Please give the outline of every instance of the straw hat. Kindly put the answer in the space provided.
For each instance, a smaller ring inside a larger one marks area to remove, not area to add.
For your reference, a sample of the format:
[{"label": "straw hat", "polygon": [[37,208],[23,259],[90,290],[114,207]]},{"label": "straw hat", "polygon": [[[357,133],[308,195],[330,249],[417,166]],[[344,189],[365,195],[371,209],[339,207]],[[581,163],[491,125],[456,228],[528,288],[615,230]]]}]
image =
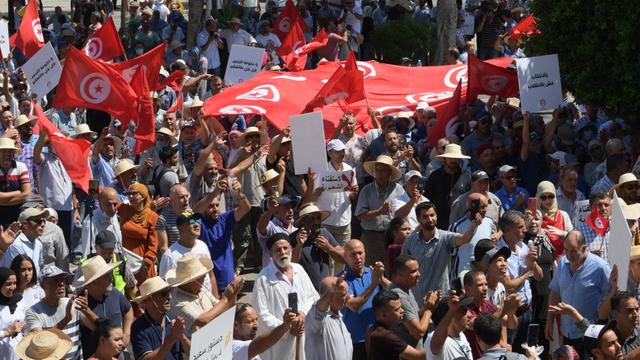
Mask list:
[{"label": "straw hat", "polygon": [[80,135],[89,134],[91,135],[91,138],[95,138],[97,135],[97,133],[91,130],[88,124],[79,124],[75,129],[75,133],[70,136],[72,138],[78,138]]},{"label": "straw hat", "polygon": [[260,179],[260,184],[255,188],[258,188],[263,185],[279,176],[278,172],[272,169],[269,169],[262,175]]},{"label": "straw hat", "polygon": [[198,96],[194,96],[190,103],[190,108],[198,107],[202,107],[204,104],[199,98]]},{"label": "straw hat", "polygon": [[449,144],[445,147],[445,151],[443,154],[435,156],[436,159],[448,159],[446,158],[455,159],[470,159],[470,157],[462,153],[462,149],[460,145],[454,144]]},{"label": "straw hat", "polygon": [[115,175],[113,179],[115,180],[117,177],[126,172],[133,169],[136,169],[140,166],[134,164],[128,159],[123,159],[119,161],[119,163],[114,167],[114,171]]},{"label": "straw hat", "polygon": [[173,50],[186,46],[180,41],[178,40],[172,40],[170,44],[170,48]]},{"label": "straw hat", "polygon": [[114,263],[107,264],[102,256],[95,256],[90,259],[81,266],[82,274],[76,281],[74,284],[74,288],[80,288],[85,287],[97,279],[111,272],[115,268],[119,266],[123,261],[119,261]]},{"label": "straw hat", "polygon": [[640,182],[635,175],[636,174],[630,173],[625,173],[620,176],[619,179],[618,183],[616,184],[616,188],[620,187],[621,186],[626,183],[633,182]]},{"label": "straw hat", "polygon": [[19,358],[25,360],[56,360],[63,359],[69,351],[73,347],[73,343],[69,337],[62,331],[56,328],[52,328],[41,331],[32,332],[27,335],[20,341],[16,347],[16,352]]},{"label": "straw hat", "polygon": [[113,141],[114,145],[114,152],[116,155],[119,154],[122,145],[122,141],[119,137],[115,136],[109,135],[105,137],[104,140],[110,139]]},{"label": "straw hat", "polygon": [[20,150],[15,146],[15,141],[9,138],[1,137],[0,140],[0,150],[12,150],[16,151]]},{"label": "straw hat", "polygon": [[365,162],[363,166],[366,172],[370,175],[375,177],[375,165],[380,164],[385,165],[391,168],[392,172],[391,181],[395,181],[401,178],[402,174],[400,170],[395,166],[392,158],[386,155],[379,155],[375,161],[369,161]]},{"label": "straw hat", "polygon": [[137,303],[140,303],[152,295],[166,289],[170,288],[170,285],[164,280],[161,277],[157,276],[148,279],[143,282],[139,287],[140,295],[131,300]]},{"label": "straw hat", "polygon": [[227,23],[232,24],[238,24],[242,25],[242,21],[237,17],[233,17],[228,21],[227,22]]},{"label": "straw hat", "polygon": [[322,221],[326,220],[331,214],[329,211],[324,211],[319,208],[314,204],[309,204],[301,209],[299,212],[298,218],[294,221],[294,226],[299,227],[306,216],[309,215],[316,213],[320,213],[322,217]]},{"label": "straw hat", "polygon": [[258,129],[257,127],[253,126],[246,128],[244,132],[240,137],[239,141],[241,145],[245,145],[245,141],[246,137],[247,136],[251,134],[259,134],[260,136],[260,145],[264,145],[266,141],[266,134]]},{"label": "straw hat", "polygon": [[406,119],[409,121],[408,128],[409,129],[413,129],[415,126],[415,121],[412,116],[413,116],[414,113],[410,111],[400,111],[402,112],[398,112],[396,116],[396,119]]},{"label": "straw hat", "polygon": [[176,287],[193,281],[209,273],[213,268],[213,264],[211,260],[206,258],[197,258],[191,253],[187,253],[178,260],[176,268],[168,271],[165,277],[170,285],[172,287]]},{"label": "straw hat", "polygon": [[17,128],[28,123],[31,123],[31,126],[34,126],[36,122],[36,119],[30,119],[25,115],[21,114],[23,115],[19,115],[15,120],[15,127]]},{"label": "straw hat", "polygon": [[171,146],[175,145],[178,141],[177,140],[173,134],[169,129],[165,127],[161,127],[160,129],[156,131],[156,134],[160,134],[165,135],[169,137],[171,142],[170,143]]},{"label": "straw hat", "polygon": [[626,220],[638,220],[640,217],[640,203],[639,203],[628,205],[621,201],[620,204],[624,215]]}]

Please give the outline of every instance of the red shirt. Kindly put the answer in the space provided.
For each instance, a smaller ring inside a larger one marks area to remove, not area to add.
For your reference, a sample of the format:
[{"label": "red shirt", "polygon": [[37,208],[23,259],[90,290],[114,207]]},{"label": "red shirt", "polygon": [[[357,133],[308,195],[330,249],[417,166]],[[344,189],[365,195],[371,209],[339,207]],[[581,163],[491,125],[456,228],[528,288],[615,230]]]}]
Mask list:
[{"label": "red shirt", "polygon": [[[489,299],[484,299],[482,304],[478,307],[474,302],[468,306],[468,311],[471,312],[472,316],[474,320],[479,314],[495,313],[499,309],[495,304],[491,303]],[[464,332],[465,335],[471,347],[474,360],[482,357],[482,351],[478,343],[475,333],[472,328]]]}]

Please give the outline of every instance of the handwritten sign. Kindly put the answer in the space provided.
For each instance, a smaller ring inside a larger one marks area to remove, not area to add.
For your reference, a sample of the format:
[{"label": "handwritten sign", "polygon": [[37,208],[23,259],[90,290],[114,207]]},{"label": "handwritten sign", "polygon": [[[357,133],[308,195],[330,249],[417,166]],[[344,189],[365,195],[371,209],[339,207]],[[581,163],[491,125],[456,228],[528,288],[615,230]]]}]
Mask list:
[{"label": "handwritten sign", "polygon": [[7,59],[10,53],[9,35],[8,28],[8,24],[5,20],[0,20],[0,50],[4,59]]},{"label": "handwritten sign", "polygon": [[323,187],[325,192],[340,192],[347,191],[353,183],[354,178],[354,174],[352,170],[341,172],[335,172],[325,173],[321,175],[320,180],[320,186]]},{"label": "handwritten sign", "polygon": [[574,228],[576,228],[581,224],[586,222],[586,219],[590,212],[590,207],[589,200],[581,200],[575,202],[575,210],[573,216],[573,220]]},{"label": "handwritten sign", "polygon": [[58,83],[62,72],[62,68],[52,45],[49,42],[42,48],[22,66],[22,68],[31,87],[32,93],[37,96],[37,99],[41,99],[49,93]]},{"label": "handwritten sign", "polygon": [[539,112],[556,108],[562,104],[562,91],[558,58],[556,54],[544,56],[516,59],[522,111]]},{"label": "handwritten sign", "polygon": [[631,242],[632,235],[622,209],[620,201],[616,193],[614,191],[610,227],[610,239],[615,241],[615,246],[608,246],[608,258],[611,265],[617,265],[618,271],[618,285],[621,290],[627,290],[627,284],[629,265]]},{"label": "handwritten sign", "polygon": [[189,356],[189,360],[232,360],[233,323],[235,312],[235,307],[232,307],[200,329],[192,334],[191,341],[191,347]]},{"label": "handwritten sign", "polygon": [[290,121],[292,145],[294,156],[294,164],[295,174],[306,174],[310,168],[313,172],[320,173],[326,171],[327,164],[324,130],[322,112],[314,112],[299,115],[291,116]]},{"label": "handwritten sign", "polygon": [[467,12],[464,17],[465,23],[464,21],[463,30],[463,34],[466,36],[474,36],[475,34],[475,16],[472,14],[468,14]]},{"label": "handwritten sign", "polygon": [[237,84],[249,80],[260,72],[265,49],[261,48],[249,47],[236,44],[232,45],[228,61],[225,76],[225,84]]}]

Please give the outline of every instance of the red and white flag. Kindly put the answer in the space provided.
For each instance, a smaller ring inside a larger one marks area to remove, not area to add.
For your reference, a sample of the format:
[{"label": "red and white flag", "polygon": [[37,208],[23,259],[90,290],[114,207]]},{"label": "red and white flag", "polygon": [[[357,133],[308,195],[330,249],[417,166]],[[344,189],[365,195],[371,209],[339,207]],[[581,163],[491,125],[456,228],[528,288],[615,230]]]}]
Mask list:
[{"label": "red and white flag", "polygon": [[18,31],[10,37],[10,46],[19,49],[28,58],[32,57],[39,49],[43,47],[45,43],[43,34],[43,30],[39,15],[37,4],[37,0],[29,0],[25,11],[20,23]]},{"label": "red and white flag", "polygon": [[519,91],[519,85],[516,71],[501,67],[479,60],[476,56],[469,55],[468,60],[468,81],[467,94],[469,103],[475,101],[478,94],[491,95],[496,95],[504,97],[514,97],[518,95]]},{"label": "red and white flag", "polygon": [[297,22],[292,30],[285,39],[286,45],[284,42],[278,51],[278,55],[282,57],[286,66],[289,71],[299,71],[303,70],[307,61],[307,55],[317,49],[324,47],[328,42],[328,35],[324,29],[321,29],[315,37],[307,44],[305,44],[304,35]]},{"label": "red and white flag", "polygon": [[163,89],[167,86],[171,87],[174,91],[178,92],[181,88],[183,77],[189,72],[186,70],[177,70],[173,72],[161,82],[158,82],[153,91],[158,91]]},{"label": "red and white flag", "polygon": [[287,0],[287,1],[283,10],[278,16],[274,22],[272,31],[277,35],[281,42],[284,42],[287,34],[293,29],[294,24],[299,23],[303,31],[307,29],[306,23],[302,20],[298,10],[297,9],[292,0]]},{"label": "red and white flag", "polygon": [[141,66],[134,74],[131,85],[138,97],[138,106],[135,121],[136,127],[136,131],[134,135],[135,142],[134,151],[134,156],[153,146],[155,139],[155,113],[146,76],[146,70]]},{"label": "red and white flag", "polygon": [[107,64],[110,68],[115,70],[129,83],[131,82],[134,75],[139,66],[146,68],[146,75],[149,89],[155,89],[157,83],[160,70],[162,65],[167,44],[164,42],[143,54],[127,61],[116,63],[111,63]]},{"label": "red and white flag", "polygon": [[176,112],[182,109],[183,103],[183,98],[182,94],[180,94],[177,99],[175,103],[171,105],[171,106],[167,111],[167,113],[171,113]]},{"label": "red and white flag", "polygon": [[447,128],[457,121],[460,105],[463,103],[462,98],[462,81],[460,81],[448,103],[441,108],[436,114],[437,118],[436,124],[428,131],[428,140],[431,146],[435,147],[438,140],[446,136]]},{"label": "red and white flag", "polygon": [[537,24],[534,15],[530,14],[513,27],[509,32],[510,37],[516,40],[520,40],[523,35],[530,36],[534,35],[538,35],[542,32],[537,28]]},{"label": "red and white flag", "polygon": [[117,57],[124,55],[124,49],[121,42],[112,17],[110,16],[96,33],[89,37],[83,49],[86,55],[95,60],[110,61]]},{"label": "red and white flag", "polygon": [[65,63],[57,89],[53,106],[57,108],[68,107],[79,107],[95,109],[104,111],[117,118],[124,120],[129,119],[137,107],[137,96],[128,84],[119,73],[111,69],[108,64],[96,61],[88,57],[83,53],[73,47],[69,47]]}]

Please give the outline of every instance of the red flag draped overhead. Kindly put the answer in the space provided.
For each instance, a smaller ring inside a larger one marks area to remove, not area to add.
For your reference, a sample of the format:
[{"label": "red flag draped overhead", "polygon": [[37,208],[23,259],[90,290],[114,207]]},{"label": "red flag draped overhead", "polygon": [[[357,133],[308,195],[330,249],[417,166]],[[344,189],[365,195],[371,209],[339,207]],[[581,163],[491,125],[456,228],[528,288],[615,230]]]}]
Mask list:
[{"label": "red flag draped overhead", "polygon": [[65,137],[60,131],[46,116],[41,109],[36,103],[32,102],[37,121],[41,128],[42,132],[46,133],[48,137],[50,145],[54,150],[68,174],[74,184],[81,188],[85,193],[89,193],[89,181],[91,178],[91,173],[87,159],[88,159],[91,148],[91,143],[84,139],[73,139]]},{"label": "red flag draped overhead", "polygon": [[130,60],[118,63],[108,64],[107,65],[121,74],[124,79],[129,83],[131,82],[134,74],[139,66],[146,68],[147,73],[148,89],[155,89],[157,82],[161,66],[163,62],[165,52],[167,44],[164,42],[145,53]]},{"label": "red flag draped overhead", "polygon": [[153,146],[155,139],[155,120],[153,104],[151,97],[145,70],[144,67],[140,67],[135,73],[131,82],[131,85],[138,96],[138,107],[136,123],[136,131],[134,135],[135,142],[134,151],[134,155],[137,155],[143,151]]},{"label": "red flag draped overhead", "polygon": [[482,61],[471,55],[468,56],[468,102],[474,102],[479,94],[492,95],[498,95],[504,97],[513,97],[518,95],[519,89],[517,73],[514,71]]},{"label": "red flag draped overhead", "polygon": [[363,73],[358,69],[355,58],[354,53],[351,51],[344,67],[339,67],[318,93],[305,107],[304,112],[310,112],[315,108],[330,104],[339,101],[343,104],[351,104],[367,98],[364,89]]},{"label": "red flag draped overhead", "polygon": [[89,37],[83,49],[86,55],[95,60],[110,61],[117,57],[124,55],[124,49],[121,42],[112,17],[109,17],[102,26],[96,33]]},{"label": "red flag draped overhead", "polygon": [[449,99],[447,104],[442,106],[437,112],[437,123],[428,131],[428,140],[431,146],[434,147],[439,139],[446,136],[447,128],[452,124],[456,122],[460,107],[463,102],[462,87],[462,83],[460,80],[451,98]]},{"label": "red flag draped overhead", "polygon": [[163,89],[167,86],[170,86],[173,90],[177,92],[180,90],[182,77],[186,75],[189,72],[186,70],[177,70],[172,73],[162,81],[157,84],[154,89],[156,91]]},{"label": "red flag draped overhead", "polygon": [[10,46],[17,48],[29,58],[33,56],[45,44],[44,40],[43,31],[37,7],[37,0],[29,0],[18,30],[15,34],[10,37]]},{"label": "red flag draped overhead", "polygon": [[532,13],[530,14],[513,27],[509,32],[510,37],[516,40],[520,40],[523,34],[524,35],[528,36],[541,34],[537,27],[535,18]]},{"label": "red flag draped overhead", "polygon": [[273,25],[273,31],[279,38],[284,43],[286,36],[292,29],[295,23],[299,23],[303,31],[307,29],[306,23],[302,20],[298,10],[297,9],[292,0],[287,0],[287,1],[283,10],[278,16],[275,21]]},{"label": "red flag draped overhead", "polygon": [[55,108],[70,107],[77,107],[90,108],[104,111],[122,120],[129,119],[136,108],[136,95],[124,79],[116,72],[109,68],[107,64],[95,61],[73,47],[69,47],[67,56],[57,89],[54,104]]},{"label": "red flag draped overhead", "polygon": [[[307,60],[307,55],[315,50],[325,46],[328,42],[328,35],[324,29],[320,30],[316,36],[307,44],[305,44],[304,35],[297,24],[291,32],[290,32],[285,41],[290,41],[294,45],[291,47],[283,50],[285,44],[279,48],[278,55],[282,57],[285,63],[285,65],[289,71],[299,71],[303,70]],[[301,38],[301,40],[293,41],[293,37]],[[295,46],[296,42],[300,45]]]}]

